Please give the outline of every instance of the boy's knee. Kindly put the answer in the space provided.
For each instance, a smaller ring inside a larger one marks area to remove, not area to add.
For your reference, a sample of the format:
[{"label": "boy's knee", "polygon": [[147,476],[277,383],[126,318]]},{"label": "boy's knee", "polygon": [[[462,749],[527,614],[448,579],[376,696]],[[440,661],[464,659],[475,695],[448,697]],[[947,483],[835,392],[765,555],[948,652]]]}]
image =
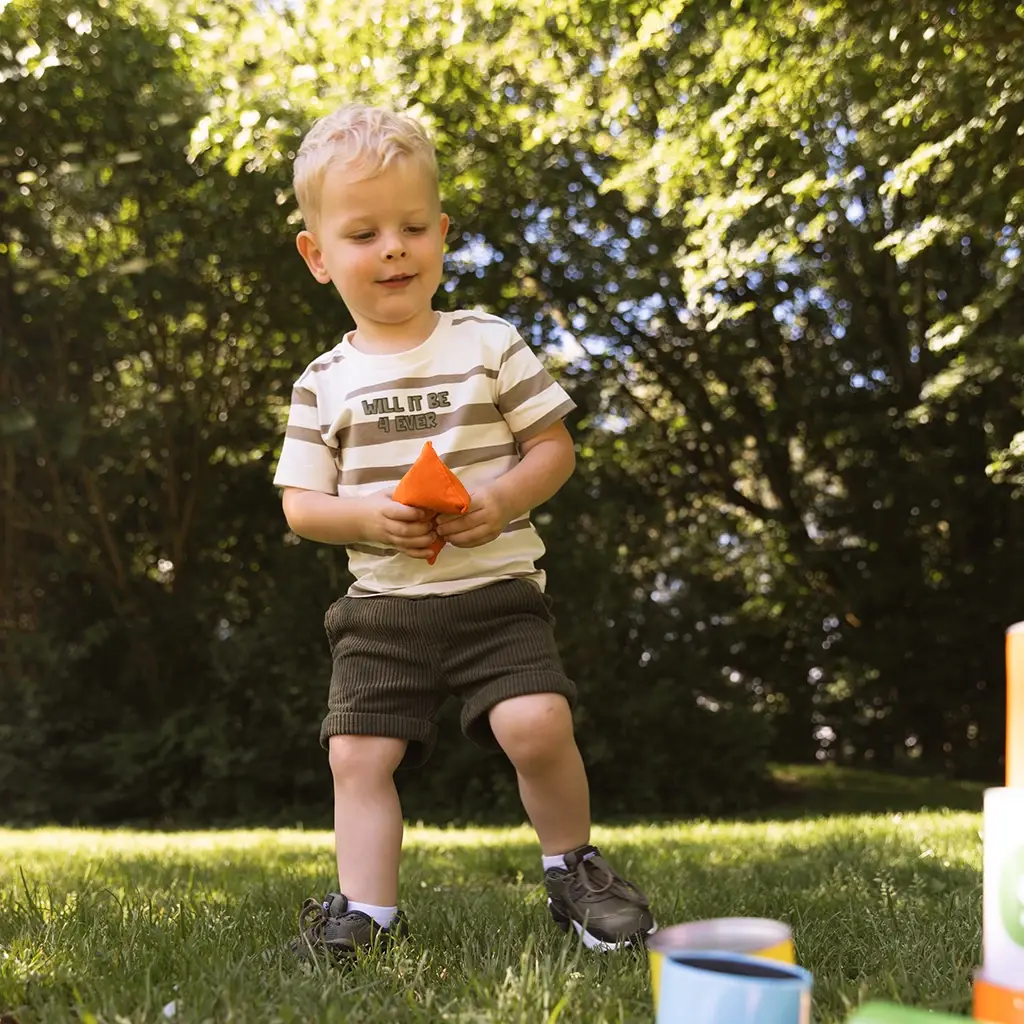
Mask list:
[{"label": "boy's knee", "polygon": [[497,705],[490,711],[489,720],[492,731],[499,744],[518,770],[526,771],[561,755],[567,747],[574,743],[572,715],[567,699],[557,694],[537,694],[512,698]]},{"label": "boy's knee", "polygon": [[405,740],[386,737],[355,735],[334,735],[329,739],[329,761],[335,784],[392,775],[402,761],[407,745]]}]

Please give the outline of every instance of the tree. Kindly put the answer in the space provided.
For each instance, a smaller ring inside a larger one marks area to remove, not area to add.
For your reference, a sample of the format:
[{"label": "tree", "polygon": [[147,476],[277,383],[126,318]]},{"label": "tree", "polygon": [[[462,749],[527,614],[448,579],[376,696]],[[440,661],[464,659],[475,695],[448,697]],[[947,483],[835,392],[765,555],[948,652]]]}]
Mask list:
[{"label": "tree", "polygon": [[[541,514],[565,655],[582,688],[581,738],[603,808],[662,811],[730,806],[756,792],[769,739],[778,758],[833,757],[992,775],[1002,747],[1002,629],[1017,617],[1021,510],[1020,169],[1015,153],[1023,22],[1003,4],[844,5],[828,0],[642,4],[617,0],[434,7],[419,3],[213,4],[203,0],[138,5],[13,2],[2,10],[0,302],[4,676],[0,791],[12,791],[24,757],[37,758],[37,781],[17,788],[20,815],[257,814],[319,802],[326,771],[314,741],[328,661],[318,620],[346,582],[343,554],[289,536],[270,479],[291,381],[349,325],[337,298],[313,285],[294,252],[290,160],[311,121],[345,97],[387,102],[420,114],[436,134],[453,234],[442,304],[486,307],[518,323],[575,394],[580,473]],[[445,816],[514,802],[505,768],[460,746],[408,788],[409,806]],[[54,774],[80,780],[55,797]]]}]

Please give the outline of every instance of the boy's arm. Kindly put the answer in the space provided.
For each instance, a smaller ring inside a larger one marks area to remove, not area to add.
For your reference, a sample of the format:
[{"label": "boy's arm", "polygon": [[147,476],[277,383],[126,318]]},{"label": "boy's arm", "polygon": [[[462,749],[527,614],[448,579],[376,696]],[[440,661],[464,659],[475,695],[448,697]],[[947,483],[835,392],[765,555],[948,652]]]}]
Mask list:
[{"label": "boy's arm", "polygon": [[290,529],[299,537],[318,542],[342,545],[369,540],[366,534],[366,512],[364,503],[359,499],[343,498],[321,492],[286,486],[282,495],[282,508]]},{"label": "boy's arm", "polygon": [[283,510],[290,529],[298,536],[317,542],[341,545],[348,545],[367,541],[390,546],[412,557],[430,557],[434,533],[427,513],[395,502],[384,492],[356,498],[345,498],[316,491],[286,486],[282,496]]},{"label": "boy's arm", "polygon": [[515,467],[494,481],[491,486],[507,513],[509,522],[522,516],[547,501],[556,494],[572,475],[575,469],[575,447],[571,436],[563,421],[559,420],[534,437],[522,443],[523,458]]},{"label": "boy's arm", "polygon": [[490,542],[500,535],[509,523],[550,499],[571,476],[575,468],[575,450],[571,436],[562,421],[558,421],[521,445],[523,457],[515,467],[497,479],[476,488],[471,493],[472,505],[464,515],[443,515],[438,517],[437,533],[457,547],[474,547]]}]

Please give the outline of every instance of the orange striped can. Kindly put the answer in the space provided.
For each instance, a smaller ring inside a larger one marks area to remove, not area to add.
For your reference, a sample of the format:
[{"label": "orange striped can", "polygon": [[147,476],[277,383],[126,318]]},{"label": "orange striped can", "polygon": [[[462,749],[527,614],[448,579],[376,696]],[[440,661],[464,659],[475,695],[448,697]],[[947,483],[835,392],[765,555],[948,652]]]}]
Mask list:
[{"label": "orange striped can", "polygon": [[1006,784],[1010,787],[1024,787],[1024,622],[1018,622],[1007,630],[1006,638],[1007,686],[1007,738],[1006,761]]},{"label": "orange striped can", "polygon": [[[983,971],[978,971],[975,975],[973,989],[973,1015],[976,1022],[987,1024],[1024,1024],[1024,989],[1011,989],[988,980]],[[1024,978],[1020,984],[1024,985]]]}]

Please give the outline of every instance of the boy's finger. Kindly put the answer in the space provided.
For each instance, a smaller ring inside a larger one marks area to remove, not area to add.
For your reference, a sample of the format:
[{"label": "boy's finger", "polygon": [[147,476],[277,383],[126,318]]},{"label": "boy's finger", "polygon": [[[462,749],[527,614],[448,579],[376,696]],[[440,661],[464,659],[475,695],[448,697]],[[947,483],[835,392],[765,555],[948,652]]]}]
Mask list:
[{"label": "boy's finger", "polygon": [[437,532],[439,536],[450,537],[459,535],[480,527],[479,518],[472,513],[468,513],[463,516],[452,517],[446,525],[439,516]]},{"label": "boy's finger", "polygon": [[428,521],[420,523],[397,523],[391,530],[393,537],[405,541],[420,543],[428,541],[434,536],[433,526]]},{"label": "boy's finger", "polygon": [[412,538],[404,539],[394,545],[399,549],[411,554],[413,553],[420,555],[429,554],[434,542],[433,536],[429,536],[424,538]]},{"label": "boy's finger", "polygon": [[480,527],[451,537],[445,538],[455,547],[465,548],[477,546],[486,542],[490,539],[488,529],[484,527]]},{"label": "boy's finger", "polygon": [[431,514],[422,509],[393,502],[384,508],[384,515],[391,519],[404,522],[414,522],[423,521],[430,518]]}]

